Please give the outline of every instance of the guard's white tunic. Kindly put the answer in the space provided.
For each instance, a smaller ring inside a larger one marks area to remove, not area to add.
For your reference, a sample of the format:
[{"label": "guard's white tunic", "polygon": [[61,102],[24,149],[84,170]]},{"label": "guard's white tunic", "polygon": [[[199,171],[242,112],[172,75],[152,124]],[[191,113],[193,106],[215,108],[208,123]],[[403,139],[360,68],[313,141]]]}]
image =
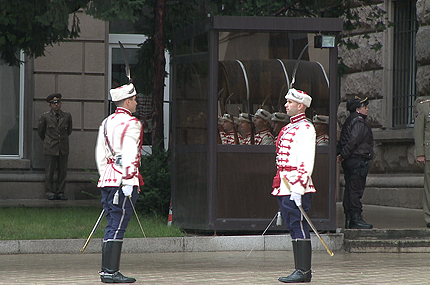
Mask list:
[{"label": "guard's white tunic", "polygon": [[[279,196],[289,195],[293,192],[301,194],[312,192],[316,192],[311,177],[314,165],[315,151],[315,146],[316,133],[313,125],[306,118],[305,114],[302,113],[290,118],[290,123],[282,128],[278,136],[276,144],[276,154],[277,173],[274,178],[272,195]],[[283,176],[288,181],[288,187],[282,180]]]},{"label": "guard's white tunic", "polygon": [[274,137],[270,131],[269,129],[265,129],[256,133],[254,138],[255,144],[256,145],[273,145],[274,143]]},{"label": "guard's white tunic", "polygon": [[[224,145],[235,145],[235,135],[234,131],[229,131],[231,132],[220,132],[221,142]],[[238,132],[238,138],[240,142],[241,138]]]},{"label": "guard's white tunic", "polygon": [[316,137],[316,145],[329,145],[329,138],[328,134],[322,134]]},{"label": "guard's white tunic", "polygon": [[251,133],[247,133],[249,134],[245,134],[245,136],[241,138],[240,144],[243,145],[250,145],[251,143]]},{"label": "guard's white tunic", "polygon": [[[99,129],[98,137],[96,147],[96,161],[100,177],[98,183],[98,188],[107,187],[117,187],[123,185],[131,185],[136,186],[143,185],[143,181],[139,172],[143,130],[141,123],[137,118],[132,116],[130,111],[124,108],[118,107],[115,112],[106,118],[102,123]],[[105,138],[105,130],[107,138]]]}]

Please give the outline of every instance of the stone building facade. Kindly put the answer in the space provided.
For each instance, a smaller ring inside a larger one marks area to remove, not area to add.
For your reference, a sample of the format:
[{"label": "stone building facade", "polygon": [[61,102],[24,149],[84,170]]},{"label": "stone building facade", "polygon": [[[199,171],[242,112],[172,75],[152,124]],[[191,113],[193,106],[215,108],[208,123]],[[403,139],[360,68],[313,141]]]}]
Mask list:
[{"label": "stone building facade", "polygon": [[108,66],[108,46],[109,40],[108,23],[98,20],[86,15],[81,11],[78,15],[82,32],[79,38],[46,48],[45,56],[34,59],[27,59],[22,67],[24,71],[23,80],[24,91],[21,97],[23,112],[22,154],[20,158],[12,157],[0,159],[0,200],[29,199],[45,199],[44,180],[44,159],[42,142],[37,133],[38,120],[43,113],[51,109],[45,99],[49,94],[57,92],[62,93],[62,110],[71,113],[73,121],[73,131],[69,138],[70,146],[66,195],[71,200],[94,198],[90,194],[96,194],[97,190],[93,180],[98,179],[95,174],[94,149],[98,128],[101,121],[107,114]]},{"label": "stone building facade", "polygon": [[[0,147],[0,206],[23,204],[28,205],[39,205],[41,200],[46,200],[44,180],[44,160],[42,142],[37,133],[38,121],[42,113],[51,110],[45,98],[50,94],[57,92],[62,93],[62,110],[69,112],[73,120],[73,131],[69,137],[70,149],[65,194],[69,201],[49,201],[49,203],[64,203],[73,204],[77,201],[87,200],[99,204],[99,200],[95,199],[99,194],[96,184],[98,177],[95,161],[95,146],[99,126],[103,119],[113,111],[114,105],[110,99],[109,90],[117,81],[120,85],[126,83],[124,57],[119,45],[119,40],[123,44],[131,67],[136,64],[139,45],[145,41],[146,37],[136,33],[129,23],[121,21],[107,22],[95,19],[81,10],[76,13],[79,19],[81,32],[78,38],[47,47],[44,56],[35,59],[22,57],[24,63],[19,67],[10,67],[0,61]],[[138,97],[145,99],[141,105],[145,112],[150,109],[152,95],[138,93]],[[13,143],[5,143],[5,133],[15,128],[13,122],[7,123],[15,118],[18,122],[19,132],[10,132]],[[150,145],[145,141],[143,151],[151,153]],[[168,129],[168,117],[165,116],[165,135]],[[168,103],[164,103],[164,114],[169,109]],[[146,127],[144,135],[150,135],[150,130]],[[168,101],[168,93],[166,92],[164,101]],[[170,89],[166,80],[166,91]],[[169,58],[166,62],[168,67]]]},{"label": "stone building facade", "polygon": [[[341,125],[348,115],[346,108],[346,101],[357,95],[361,97],[369,97],[370,101],[368,118],[373,128],[375,143],[375,157],[372,164],[363,201],[365,203],[372,204],[418,208],[422,208],[423,167],[414,160],[413,118],[400,126],[395,124],[396,115],[394,100],[395,86],[399,78],[394,76],[396,67],[396,63],[401,55],[396,48],[394,27],[390,27],[384,31],[375,31],[370,25],[366,30],[362,30],[359,34],[352,35],[352,39],[358,43],[359,48],[354,50],[339,48],[339,55],[349,68],[347,73],[342,76],[340,82],[341,103],[338,110],[338,119]],[[411,32],[411,43],[408,47],[410,52],[414,53],[414,60],[411,64],[411,73],[415,73],[413,77],[413,94],[404,94],[411,97],[407,107],[410,113],[412,109],[411,103],[419,96],[430,96],[430,1],[423,0],[413,1],[386,1],[376,4],[387,12],[387,19],[395,25],[397,9],[404,7],[396,4],[403,2],[410,2],[416,10],[416,19],[410,19],[411,25],[415,25],[415,31]],[[382,48],[378,50],[371,49],[371,45],[377,42],[382,43]],[[370,35],[367,40],[361,36],[366,33]]]}]

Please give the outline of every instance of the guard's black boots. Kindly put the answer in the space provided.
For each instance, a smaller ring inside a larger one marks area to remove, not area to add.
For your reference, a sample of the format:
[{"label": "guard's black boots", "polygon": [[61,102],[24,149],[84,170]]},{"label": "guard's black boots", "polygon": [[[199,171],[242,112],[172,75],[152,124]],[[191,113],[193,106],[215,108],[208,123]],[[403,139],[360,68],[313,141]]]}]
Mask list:
[{"label": "guard's black boots", "polygon": [[351,214],[347,213],[345,213],[345,229],[350,229],[351,218]]},{"label": "guard's black boots", "polygon": [[310,282],[312,277],[311,270],[311,259],[312,255],[311,240],[309,239],[297,239],[292,241],[294,260],[296,270],[290,275],[286,277],[281,277],[277,280],[284,283],[293,283]]},{"label": "guard's black boots", "polygon": [[372,229],[373,227],[373,225],[369,224],[364,221],[362,216],[361,213],[353,213],[351,217],[350,228],[351,229]]},{"label": "guard's black boots", "polygon": [[122,275],[119,271],[120,260],[122,245],[122,241],[109,241],[103,243],[102,254],[102,261],[101,272],[99,272],[102,283],[133,283],[137,280],[134,278],[126,277]]}]

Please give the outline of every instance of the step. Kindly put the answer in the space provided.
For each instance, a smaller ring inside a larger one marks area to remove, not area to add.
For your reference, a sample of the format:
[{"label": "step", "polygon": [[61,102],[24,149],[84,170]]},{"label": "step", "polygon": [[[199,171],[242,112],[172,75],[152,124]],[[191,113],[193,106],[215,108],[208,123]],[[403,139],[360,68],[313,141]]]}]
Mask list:
[{"label": "step", "polygon": [[380,253],[399,252],[405,253],[406,252],[430,252],[430,229],[404,229],[400,230],[384,229],[361,230],[357,230],[344,230],[344,251],[357,253],[364,252],[376,252]]}]

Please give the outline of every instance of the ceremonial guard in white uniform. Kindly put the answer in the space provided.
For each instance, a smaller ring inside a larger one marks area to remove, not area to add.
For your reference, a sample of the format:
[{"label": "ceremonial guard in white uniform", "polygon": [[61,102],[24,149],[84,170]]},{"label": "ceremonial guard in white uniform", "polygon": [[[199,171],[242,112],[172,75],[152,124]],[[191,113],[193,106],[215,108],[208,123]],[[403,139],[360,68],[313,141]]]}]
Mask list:
[{"label": "ceremonial guard in white uniform", "polygon": [[273,188],[272,195],[277,196],[281,213],[285,223],[288,227],[291,236],[296,270],[290,275],[286,277],[280,277],[279,281],[286,283],[305,282],[311,282],[311,255],[312,253],[309,226],[298,207],[302,206],[306,213],[310,209],[312,193],[316,192],[311,177],[314,165],[315,153],[315,140],[316,136],[314,126],[307,119],[305,113],[306,108],[310,107],[312,98],[304,92],[299,90],[290,89],[285,97],[287,100],[285,106],[287,113],[290,117],[290,123],[282,128],[278,136],[276,143],[276,155],[277,173],[273,181]]},{"label": "ceremonial guard in white uniform", "polygon": [[123,239],[128,223],[133,213],[133,208],[138,198],[139,186],[143,185],[143,181],[139,171],[143,131],[142,125],[138,119],[131,114],[136,111],[136,92],[134,86],[130,83],[110,90],[111,96],[117,107],[116,111],[105,119],[100,126],[98,136],[96,148],[96,161],[100,177],[97,185],[101,190],[103,207],[108,221],[105,231],[102,252],[101,281],[105,283],[132,283],[136,281],[134,278],[126,277],[119,272],[120,258]]},{"label": "ceremonial guard in white uniform", "polygon": [[255,145],[273,145],[274,143],[274,137],[271,131],[271,122],[270,124],[271,117],[271,113],[263,109],[258,109],[255,114],[254,117],[254,124],[257,129],[257,133],[255,135],[254,142],[255,140]]},{"label": "ceremonial guard in white uniform", "polygon": [[328,146],[329,144],[329,137],[328,133],[329,129],[329,116],[323,115],[316,115],[313,117],[313,121],[316,132],[316,145],[324,145]]},{"label": "ceremonial guard in white uniform", "polygon": [[239,129],[241,130],[242,134],[240,144],[243,145],[251,145],[252,131],[251,119],[248,113],[240,113],[239,116]]},{"label": "ceremonial guard in white uniform", "polygon": [[274,137],[275,135],[274,142],[278,141],[277,140],[277,138],[281,129],[286,125],[289,123],[289,116],[285,113],[280,112],[276,112],[272,114],[271,119],[271,120],[273,131]]},{"label": "ceremonial guard in white uniform", "polygon": [[235,120],[234,116],[233,116],[229,114],[224,114],[222,118],[222,126],[224,130],[224,132],[220,132],[221,142],[224,145],[230,145],[239,144],[240,139],[236,129],[235,130],[234,120]]}]

